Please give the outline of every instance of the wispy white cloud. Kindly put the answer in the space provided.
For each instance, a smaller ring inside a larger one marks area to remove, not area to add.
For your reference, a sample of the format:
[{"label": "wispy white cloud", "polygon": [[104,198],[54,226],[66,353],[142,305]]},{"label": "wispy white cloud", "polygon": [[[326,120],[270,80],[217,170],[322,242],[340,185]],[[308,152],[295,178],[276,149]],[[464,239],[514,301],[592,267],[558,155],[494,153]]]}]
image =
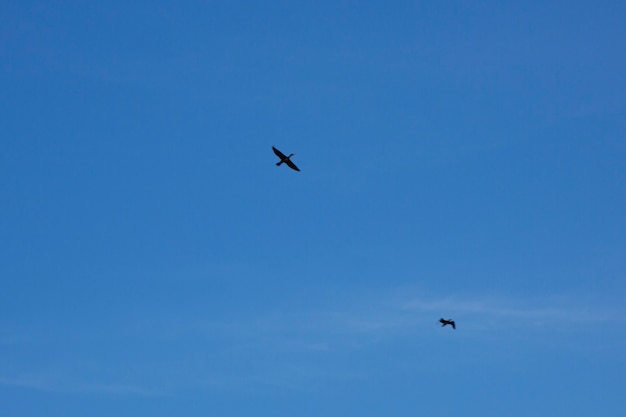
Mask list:
[{"label": "wispy white cloud", "polygon": [[[198,389],[294,390],[314,390],[330,380],[339,381],[365,377],[359,359],[352,362],[353,357],[367,358],[386,346],[393,350],[393,346],[430,343],[436,344],[443,339],[429,336],[439,331],[438,317],[454,318],[459,325],[454,337],[469,337],[479,342],[483,338],[491,343],[495,339],[526,339],[532,344],[548,342],[559,345],[591,339],[576,337],[578,333],[608,328],[608,324],[623,326],[626,322],[623,310],[589,302],[582,297],[566,296],[527,298],[520,296],[467,295],[459,294],[439,297],[414,289],[402,289],[387,292],[352,294],[333,298],[332,305],[321,303],[315,308],[279,308],[274,311],[249,313],[241,312],[227,320],[216,320],[212,317],[154,317],[127,325],[133,332],[121,332],[125,345],[135,349],[139,348],[131,338],[140,338],[142,348],[149,340],[153,346],[164,345],[169,346],[167,353],[151,352],[151,363],[133,362],[132,381],[118,374],[112,375],[103,371],[107,365],[103,363],[85,373],[84,367],[65,360],[58,365],[63,369],[26,371],[30,368],[5,368],[0,377],[0,385],[52,392],[79,394],[158,396]],[[569,333],[564,337],[557,332],[546,333],[546,328],[556,322]],[[604,340],[609,344],[621,343],[618,339]],[[186,353],[178,357],[177,350]],[[146,385],[135,381],[149,381]]]},{"label": "wispy white cloud", "polygon": [[30,375],[24,375],[17,377],[0,377],[0,385],[4,386],[25,388],[41,390],[49,390],[47,385],[41,377],[34,376]]},{"label": "wispy white cloud", "polygon": [[21,334],[6,334],[4,335],[0,335],[0,345],[12,345],[20,343],[27,342],[28,338],[25,336]]},{"label": "wispy white cloud", "polygon": [[[439,339],[426,336],[440,330],[437,320],[442,316],[456,319],[460,325],[455,336],[470,337],[478,341],[483,337],[492,345],[494,338],[513,340],[528,339],[529,343],[571,344],[577,332],[592,331],[600,324],[611,322],[618,312],[598,305],[584,303],[579,297],[560,296],[541,298],[530,298],[506,296],[470,296],[460,295],[437,297],[415,291],[402,290],[381,294],[350,296],[335,302],[332,307],[265,314],[219,323],[199,318],[185,328],[184,323],[176,323],[180,338],[187,332],[206,333],[206,339],[221,340],[219,349],[226,349],[228,358],[254,358],[249,367],[219,370],[206,377],[196,378],[203,385],[228,389],[279,389],[312,390],[321,381],[363,378],[368,375],[355,373],[360,367],[348,361],[335,362],[337,358],[348,358],[355,352],[360,357],[367,357],[377,351],[381,345],[393,346],[396,341],[404,345],[432,340],[435,345]],[[547,324],[555,323],[569,331],[569,336],[562,337],[550,331],[549,338],[535,336],[546,335]]]},{"label": "wispy white cloud", "polygon": [[321,307],[304,311],[295,310],[240,318],[227,322],[216,322],[199,318],[195,322],[176,323],[175,327],[181,337],[190,332],[205,334],[207,338],[218,339],[237,350],[264,348],[324,354],[339,350],[360,349],[375,343],[437,330],[439,317],[454,318],[466,334],[477,338],[494,330],[503,338],[512,331],[518,336],[543,331],[549,326],[558,323],[559,329],[575,333],[595,329],[598,324],[609,323],[614,324],[616,319],[626,324],[624,312],[584,301],[581,297],[563,296],[532,298],[505,296],[457,295],[438,297],[414,291],[390,291],[386,294],[352,295],[334,303],[332,307]]},{"label": "wispy white cloud", "polygon": [[19,342],[19,340],[13,337],[7,336],[0,336],[0,345],[11,345]]},{"label": "wispy white cloud", "polygon": [[21,388],[52,392],[65,393],[92,393],[97,394],[120,395],[157,396],[166,395],[162,392],[148,389],[134,385],[119,384],[89,383],[75,380],[73,381],[63,380],[36,374],[24,374],[19,376],[11,377],[0,376],[0,386]]},{"label": "wispy white cloud", "polygon": [[582,329],[604,322],[625,321],[626,316],[624,312],[588,303],[577,297],[560,296],[539,298],[531,298],[504,296],[459,295],[441,297],[436,297],[409,291],[402,291],[382,296],[356,298],[331,311],[319,311],[306,314],[306,318],[302,317],[299,322],[308,323],[308,329],[320,335],[341,334],[366,335],[389,335],[409,330],[413,332],[432,328],[440,317],[453,318],[462,322],[464,327],[478,330],[490,327],[501,329],[511,326],[511,320],[516,322],[517,332],[521,329],[541,329],[545,323],[558,323],[561,328]]},{"label": "wispy white cloud", "polygon": [[352,372],[345,370],[339,370],[292,363],[286,363],[267,369],[245,373],[221,375],[215,375],[201,379],[201,384],[211,387],[229,389],[257,391],[264,389],[275,389],[308,392],[320,387],[330,380],[347,381],[364,378],[365,374],[361,372]]},{"label": "wispy white cloud", "polygon": [[486,297],[466,296],[451,296],[443,298],[413,298],[402,305],[404,309],[422,312],[439,312],[443,314],[459,314],[472,317],[481,316],[493,319],[509,320],[513,319],[531,324],[540,321],[557,321],[561,324],[565,323],[584,324],[615,320],[616,312],[603,307],[593,306],[581,307],[583,301],[565,297],[556,297],[537,299],[527,299],[519,297],[491,296]]}]

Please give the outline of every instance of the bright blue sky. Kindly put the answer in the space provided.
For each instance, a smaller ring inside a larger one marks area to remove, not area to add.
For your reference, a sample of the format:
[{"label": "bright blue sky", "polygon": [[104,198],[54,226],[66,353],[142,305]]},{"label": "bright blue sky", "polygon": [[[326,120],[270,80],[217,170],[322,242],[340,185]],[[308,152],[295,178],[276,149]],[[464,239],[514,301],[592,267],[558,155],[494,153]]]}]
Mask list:
[{"label": "bright blue sky", "polygon": [[[384,1],[372,2],[183,2],[151,1],[64,2],[11,0],[0,2],[0,415],[5,416],[408,416],[622,416],[626,407],[626,318],[624,272],[626,268],[626,5],[619,2]],[[294,157],[302,172],[275,166],[272,144]],[[455,318],[459,329],[439,328],[439,317]]]}]

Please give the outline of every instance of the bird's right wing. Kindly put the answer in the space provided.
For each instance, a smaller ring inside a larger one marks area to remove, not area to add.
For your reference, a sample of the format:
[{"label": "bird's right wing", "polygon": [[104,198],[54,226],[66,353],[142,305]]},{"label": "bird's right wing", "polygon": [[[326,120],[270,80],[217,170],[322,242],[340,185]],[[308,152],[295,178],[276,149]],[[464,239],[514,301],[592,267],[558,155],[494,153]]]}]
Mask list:
[{"label": "bird's right wing", "polygon": [[300,170],[290,159],[286,159],[285,162],[289,167],[296,171],[300,171]]}]

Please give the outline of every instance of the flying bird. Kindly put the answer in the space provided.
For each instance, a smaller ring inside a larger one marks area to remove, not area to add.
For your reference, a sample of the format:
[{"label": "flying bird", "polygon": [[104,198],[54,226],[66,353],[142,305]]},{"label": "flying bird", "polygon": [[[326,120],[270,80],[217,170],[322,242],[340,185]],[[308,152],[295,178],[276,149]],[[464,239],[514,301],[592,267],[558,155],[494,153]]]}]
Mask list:
[{"label": "flying bird", "polygon": [[446,320],[442,318],[440,318],[439,322],[443,324],[442,325],[441,327],[443,327],[447,325],[451,325],[452,328],[456,330],[455,321],[451,320]]},{"label": "flying bird", "polygon": [[290,159],[291,157],[295,155],[295,153],[292,153],[288,156],[287,156],[273,146],[272,147],[273,151],[280,159],[281,160],[275,164],[279,166],[283,163],[284,163],[292,169],[296,171],[300,171],[300,170]]}]

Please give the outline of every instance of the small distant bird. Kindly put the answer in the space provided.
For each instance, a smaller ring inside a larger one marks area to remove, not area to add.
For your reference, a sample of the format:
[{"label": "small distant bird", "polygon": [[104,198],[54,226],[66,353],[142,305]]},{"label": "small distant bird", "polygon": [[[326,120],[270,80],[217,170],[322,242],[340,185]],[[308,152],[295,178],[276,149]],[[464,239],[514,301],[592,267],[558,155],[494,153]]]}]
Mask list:
[{"label": "small distant bird", "polygon": [[451,325],[453,329],[456,329],[455,322],[456,321],[450,320],[446,320],[442,318],[440,318],[439,322],[442,323],[442,327],[446,326],[447,325]]},{"label": "small distant bird", "polygon": [[281,160],[275,164],[279,166],[283,163],[284,163],[292,169],[296,171],[300,171],[300,170],[290,159],[291,157],[295,155],[295,153],[292,153],[288,156],[287,156],[273,146],[272,147],[273,151],[280,159]]}]

